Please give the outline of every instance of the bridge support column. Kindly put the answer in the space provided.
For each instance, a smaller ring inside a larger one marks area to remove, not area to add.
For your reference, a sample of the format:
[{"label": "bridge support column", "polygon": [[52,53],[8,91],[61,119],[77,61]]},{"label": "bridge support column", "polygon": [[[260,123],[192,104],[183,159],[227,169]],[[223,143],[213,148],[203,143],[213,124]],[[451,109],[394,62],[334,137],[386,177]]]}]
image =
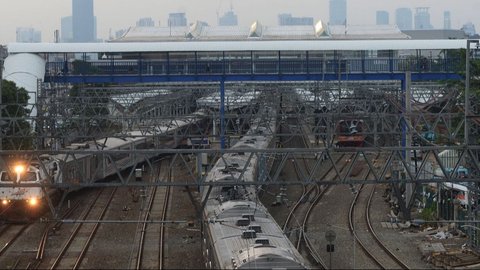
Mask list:
[{"label": "bridge support column", "polygon": [[[403,84],[404,89],[403,90],[405,94],[405,111],[403,132],[404,132],[403,136],[405,136],[405,143],[404,147],[411,147],[412,143],[412,130],[409,129],[413,128],[412,126],[410,117],[411,113],[411,72],[407,71],[405,74],[405,80]],[[407,184],[406,183],[405,200],[407,203],[411,201],[414,191],[412,182]],[[406,160],[406,164],[409,164],[408,169],[410,169],[411,161],[411,155],[410,150],[404,150],[404,156]],[[407,211],[409,208],[407,204]]]},{"label": "bridge support column", "polygon": [[225,84],[224,80],[221,80],[220,83],[220,145],[222,150],[225,149]]}]

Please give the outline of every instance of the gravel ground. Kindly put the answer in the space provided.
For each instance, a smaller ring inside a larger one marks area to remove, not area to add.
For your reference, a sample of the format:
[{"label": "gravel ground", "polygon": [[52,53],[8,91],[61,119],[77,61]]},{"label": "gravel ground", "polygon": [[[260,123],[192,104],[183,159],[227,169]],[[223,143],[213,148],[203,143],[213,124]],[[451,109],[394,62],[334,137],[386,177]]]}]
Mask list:
[{"label": "gravel ground", "polygon": [[[82,268],[95,269],[93,268],[112,269],[123,269],[129,266],[132,250],[132,245],[135,235],[137,224],[133,223],[119,223],[107,224],[105,223],[100,225],[93,241],[82,264]],[[105,216],[104,220],[136,220],[139,214],[142,201],[137,201],[132,195],[131,189],[126,188],[119,188]]]},{"label": "gravel ground", "polygon": [[432,268],[422,259],[422,255],[417,246],[424,240],[424,237],[420,237],[417,235],[404,230],[383,228],[381,222],[389,221],[387,214],[390,213],[390,207],[383,196],[385,189],[385,185],[378,185],[374,196],[372,200],[371,216],[373,227],[379,237],[385,244],[392,251],[404,262],[412,269],[421,269]]},{"label": "gravel ground", "polygon": [[[309,235],[324,261],[329,265],[329,255],[332,255],[332,267],[338,269],[350,269],[354,268],[367,269],[378,268],[364,254],[360,247],[356,244],[354,252],[353,244],[354,240],[348,229],[348,208],[353,196],[348,186],[339,185],[332,188],[319,203],[315,212],[310,220],[309,229]],[[413,269],[421,269],[432,268],[422,258],[421,251],[417,248],[419,244],[425,241],[425,237],[419,237],[416,233],[412,233],[398,229],[390,229],[381,227],[381,222],[390,221],[387,215],[391,210],[382,196],[384,192],[384,185],[378,185],[373,200],[370,214],[374,229],[384,243],[402,260]],[[326,252],[326,246],[327,242],[324,237],[326,230],[333,230],[337,236],[334,242],[335,248],[335,252],[330,254]]]}]

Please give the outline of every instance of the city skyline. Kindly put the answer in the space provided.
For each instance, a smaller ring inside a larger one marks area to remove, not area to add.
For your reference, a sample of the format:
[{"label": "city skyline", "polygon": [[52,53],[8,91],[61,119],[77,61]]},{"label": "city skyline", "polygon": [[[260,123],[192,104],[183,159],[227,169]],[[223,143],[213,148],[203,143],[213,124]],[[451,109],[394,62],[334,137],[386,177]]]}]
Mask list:
[{"label": "city skyline", "polygon": [[[217,25],[217,16],[221,16],[230,9],[231,5],[238,18],[238,25],[246,27],[256,20],[261,21],[263,25],[278,25],[278,15],[284,13],[291,13],[299,17],[313,17],[314,21],[323,20],[326,24],[329,20],[329,0],[299,0],[295,1],[281,0],[242,0],[221,1],[215,0],[205,0],[200,6],[197,1],[187,0],[167,0],[163,1],[151,0],[137,0],[133,6],[131,1],[123,0],[103,0],[94,2],[94,14],[97,18],[97,34],[99,39],[108,39],[110,33],[133,26],[134,27],[139,18],[150,17],[161,26],[167,26],[168,13],[185,12],[189,23],[199,20],[204,21],[211,25]],[[396,8],[404,7],[412,9],[412,13],[418,7],[429,7],[433,27],[437,29],[443,28],[443,15],[446,10],[450,11],[451,17],[451,28],[460,29],[464,23],[471,22],[479,28],[480,20],[475,13],[473,6],[480,6],[480,0],[461,0],[457,3],[445,0],[370,0],[366,6],[365,0],[347,0],[347,24],[358,25],[364,24],[375,25],[376,10],[385,10],[394,15]],[[18,0],[8,4],[9,9],[0,9],[0,21],[2,28],[0,35],[0,44],[15,42],[16,28],[23,27],[30,27],[42,32],[43,42],[52,42],[54,37],[54,30],[61,30],[61,17],[71,16],[72,2],[67,0],[44,0],[40,1]],[[0,0],[6,6],[8,0]],[[112,11],[118,14],[112,17]],[[393,16],[390,23],[394,23]]]}]

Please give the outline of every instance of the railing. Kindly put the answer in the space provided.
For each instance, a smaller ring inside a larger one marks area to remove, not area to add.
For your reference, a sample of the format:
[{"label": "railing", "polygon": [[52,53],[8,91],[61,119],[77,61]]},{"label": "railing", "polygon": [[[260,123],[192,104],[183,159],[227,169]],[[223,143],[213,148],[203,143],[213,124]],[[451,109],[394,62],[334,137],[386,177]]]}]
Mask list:
[{"label": "railing", "polygon": [[74,75],[190,75],[230,75],[253,74],[257,75],[280,74],[354,74],[377,73],[402,73],[409,71],[423,73],[456,73],[462,71],[461,60],[457,58],[441,59],[413,58],[381,58],[325,60],[321,59],[277,59],[237,59],[207,60],[191,59],[179,61],[171,59],[159,60],[119,60],[115,59],[109,60],[62,62],[47,62],[47,75],[65,76]]}]

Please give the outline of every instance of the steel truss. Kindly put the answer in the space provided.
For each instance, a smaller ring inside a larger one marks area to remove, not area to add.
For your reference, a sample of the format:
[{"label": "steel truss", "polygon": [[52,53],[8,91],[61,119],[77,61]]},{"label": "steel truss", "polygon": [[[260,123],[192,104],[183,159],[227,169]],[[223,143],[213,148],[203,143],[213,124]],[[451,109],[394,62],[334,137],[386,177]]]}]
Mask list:
[{"label": "steel truss", "polygon": [[[420,184],[446,182],[471,182],[471,191],[477,194],[480,168],[478,144],[465,144],[463,131],[465,123],[460,91],[456,87],[430,82],[409,83],[398,81],[308,81],[275,83],[269,82],[201,83],[181,84],[175,83],[116,85],[92,85],[40,84],[36,102],[29,104],[28,110],[37,111],[37,116],[17,117],[2,113],[1,118],[9,128],[19,127],[21,121],[28,120],[33,130],[19,130],[15,133],[3,133],[3,144],[13,150],[1,150],[1,167],[9,170],[9,163],[20,159],[29,162],[41,160],[45,155],[63,154],[63,158],[79,161],[84,154],[98,155],[110,161],[123,154],[132,155],[145,166],[152,167],[151,159],[163,155],[173,155],[170,170],[183,168],[190,176],[172,184],[160,178],[151,183],[134,182],[135,166],[122,171],[118,168],[114,171],[115,181],[99,184],[85,175],[80,182],[54,183],[53,177],[42,186],[71,190],[79,187],[169,185],[195,186],[232,185],[232,182],[205,183],[202,171],[211,167],[224,153],[233,152],[227,148],[247,131],[250,123],[260,107],[268,105],[276,108],[278,127],[276,131],[277,148],[264,150],[236,149],[247,155],[257,155],[263,158],[275,158],[276,162],[266,182],[246,182],[236,178],[235,185],[303,185],[313,182],[328,184],[359,184],[352,175],[357,167],[372,169],[371,178],[362,182],[373,184],[395,184],[399,187],[412,183],[414,193]],[[107,137],[114,138],[138,136],[154,139],[208,140],[208,144],[190,144],[188,149],[171,149],[157,142],[151,149],[131,150],[104,150],[101,142],[96,141]],[[341,136],[342,122],[350,125],[355,121],[363,123],[356,133],[365,137],[364,147],[352,148],[335,147]],[[300,179],[282,179],[281,174],[288,162],[298,162],[308,159],[313,169],[308,172],[302,170]],[[319,179],[317,175],[319,167],[336,166],[335,159],[341,156],[348,160],[349,168],[341,172],[336,168],[337,179]],[[472,102],[469,118],[470,139],[478,142],[479,108]],[[238,93],[255,93],[253,101],[236,108],[225,92],[231,91]],[[183,118],[201,111],[203,121],[192,121],[188,127],[175,132],[160,127],[177,126]],[[297,137],[303,137],[310,148],[282,148],[285,142]],[[199,105],[196,100],[214,95],[220,98],[216,106]],[[75,149],[71,144],[80,145],[86,142],[97,144],[96,150]],[[404,201],[402,192],[398,196],[407,210],[414,203],[415,195]],[[456,151],[455,157],[446,161],[440,154],[446,150]],[[465,178],[454,172],[461,166],[468,168],[470,174]],[[22,150],[29,140],[33,142],[34,150]],[[41,170],[48,175],[48,168],[41,165]],[[435,167],[443,176],[435,177]],[[413,161],[420,152],[424,158]],[[434,138],[427,138],[424,134],[434,134]],[[379,152],[383,160],[374,159]],[[219,103],[223,94],[224,104]],[[223,150],[220,142],[226,142]]]}]

